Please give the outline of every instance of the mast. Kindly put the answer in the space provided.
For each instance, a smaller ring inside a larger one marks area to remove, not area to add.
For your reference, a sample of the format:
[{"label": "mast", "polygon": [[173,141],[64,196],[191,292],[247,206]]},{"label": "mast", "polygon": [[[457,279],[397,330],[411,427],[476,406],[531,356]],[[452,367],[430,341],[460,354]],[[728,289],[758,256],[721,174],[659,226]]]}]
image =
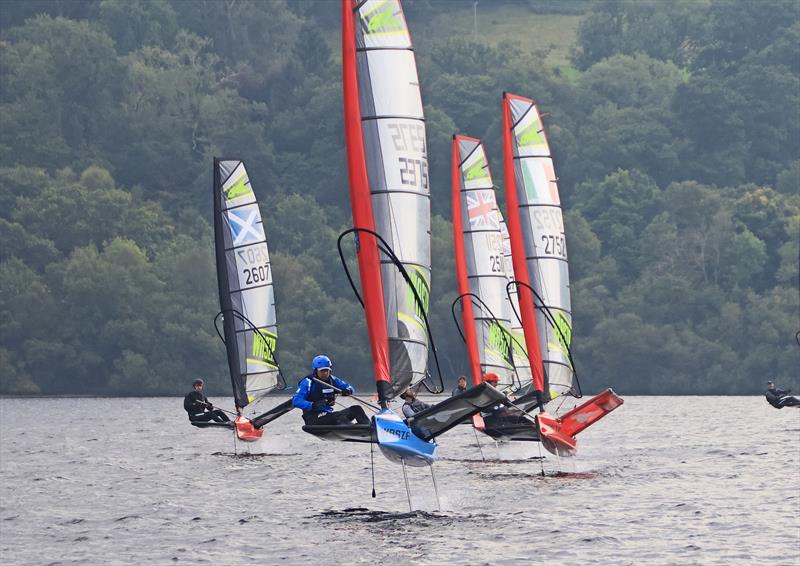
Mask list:
[{"label": "mast", "polygon": [[[229,312],[233,309],[227,274],[220,266],[225,266],[225,236],[223,230],[222,206],[221,189],[222,182],[219,159],[215,157],[213,168],[213,211],[214,219],[215,251],[220,308],[221,312]],[[244,381],[239,371],[238,362],[238,345],[235,339],[234,316],[223,316],[223,330],[232,389],[235,403],[237,410],[248,404]]]},{"label": "mast", "polygon": [[518,287],[518,298],[530,366],[532,374],[534,391],[544,393],[544,375],[536,319],[534,297],[529,288],[530,282],[521,223],[521,217],[515,163],[515,154],[512,137],[512,130],[515,125],[511,115],[510,100],[518,97],[504,92],[503,97],[503,142],[504,174],[508,214],[507,223],[512,251],[512,258],[515,279],[523,284]]},{"label": "mast", "polygon": [[[350,185],[350,198],[354,227],[375,231],[374,219],[365,156],[358,83],[354,23],[355,13],[352,0],[342,0],[342,47],[344,119]],[[380,403],[384,405],[387,399],[390,381],[387,327],[385,313],[383,309],[383,292],[376,238],[367,232],[356,232],[358,260],[360,279],[363,294],[374,376]]]},{"label": "mast", "polygon": [[471,297],[465,295],[470,292],[466,262],[462,217],[461,196],[461,175],[460,168],[461,162],[459,144],[462,137],[454,135],[452,143],[452,196],[453,232],[456,270],[459,296],[464,297],[462,301],[462,317],[470,370],[472,375],[473,384],[478,386],[482,381],[482,377],[476,332],[474,311]]}]

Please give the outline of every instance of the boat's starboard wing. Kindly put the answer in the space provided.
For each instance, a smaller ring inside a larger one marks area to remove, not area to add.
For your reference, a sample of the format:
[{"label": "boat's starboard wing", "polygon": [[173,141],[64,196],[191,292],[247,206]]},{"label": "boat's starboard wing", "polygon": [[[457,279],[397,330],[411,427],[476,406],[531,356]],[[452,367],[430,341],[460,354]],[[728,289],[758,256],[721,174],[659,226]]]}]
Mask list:
[{"label": "boat's starboard wing", "polygon": [[470,419],[474,415],[506,399],[505,395],[485,382],[458,395],[445,400],[416,414],[407,421],[414,434],[424,440],[430,440],[450,429],[466,419]]}]

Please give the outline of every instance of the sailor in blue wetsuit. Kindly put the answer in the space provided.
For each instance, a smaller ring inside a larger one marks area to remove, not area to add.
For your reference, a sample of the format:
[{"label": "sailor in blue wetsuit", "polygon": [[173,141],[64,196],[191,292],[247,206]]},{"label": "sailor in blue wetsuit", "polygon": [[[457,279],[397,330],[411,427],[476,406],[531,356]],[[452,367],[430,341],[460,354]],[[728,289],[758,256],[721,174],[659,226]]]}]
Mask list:
[{"label": "sailor in blue wetsuit", "polygon": [[370,420],[360,406],[355,405],[339,411],[334,411],[333,407],[337,393],[346,396],[354,394],[354,388],[346,382],[332,374],[332,366],[331,361],[326,355],[318,355],[312,361],[312,373],[301,380],[292,399],[293,406],[302,410],[304,422],[308,425],[331,425],[351,424],[354,420],[359,424],[369,424]]}]

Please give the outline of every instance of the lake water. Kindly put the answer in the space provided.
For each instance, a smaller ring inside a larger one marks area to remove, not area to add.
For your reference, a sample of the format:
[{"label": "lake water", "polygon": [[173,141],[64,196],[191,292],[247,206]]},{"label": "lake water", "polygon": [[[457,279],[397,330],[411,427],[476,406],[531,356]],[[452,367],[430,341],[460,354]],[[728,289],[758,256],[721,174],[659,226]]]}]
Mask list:
[{"label": "lake water", "polygon": [[[115,399],[100,398],[0,399],[0,562],[4,564],[374,564],[514,564],[534,562],[556,564],[800,564],[800,409],[773,410],[762,397],[628,397],[624,406],[579,435],[579,457],[559,460],[547,453],[542,477],[538,444],[496,445],[482,436],[483,462],[471,426],[460,426],[440,437],[440,460],[434,465],[442,504],[439,511],[428,468],[408,468],[414,511],[410,513],[401,468],[375,451],[376,499],[371,498],[370,446],[321,441],[302,432],[297,410],[273,422],[258,445],[234,445],[231,432],[197,429],[189,425],[179,398]],[[264,455],[233,455],[247,447]]]}]

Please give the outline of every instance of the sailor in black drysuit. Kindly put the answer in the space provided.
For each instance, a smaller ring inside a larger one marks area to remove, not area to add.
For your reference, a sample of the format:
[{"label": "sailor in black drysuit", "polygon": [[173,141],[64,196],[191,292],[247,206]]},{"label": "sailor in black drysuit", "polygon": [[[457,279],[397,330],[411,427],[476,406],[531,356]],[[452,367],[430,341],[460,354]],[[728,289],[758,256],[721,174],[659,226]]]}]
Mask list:
[{"label": "sailor in black drysuit", "polygon": [[[338,389],[341,395],[346,396],[352,395],[355,391],[352,386],[331,373],[332,365],[328,356],[320,355],[314,358],[312,362],[312,373],[302,379],[292,399],[292,404],[303,411],[303,420],[308,425],[334,425],[351,424],[354,420],[359,424],[369,424],[370,422],[362,407],[355,405],[339,411],[334,411],[333,407]],[[320,381],[331,385],[323,385]]]},{"label": "sailor in black drysuit", "polygon": [[402,407],[402,414],[407,419],[422,411],[431,407],[431,405],[423,402],[417,398],[416,393],[413,389],[409,388],[399,396],[404,400],[404,404]]},{"label": "sailor in black drysuit", "polygon": [[194,390],[186,395],[184,399],[184,408],[187,412],[189,416],[189,420],[193,422],[207,422],[211,421],[222,422],[229,422],[230,420],[226,414],[220,409],[215,409],[202,392],[203,391],[204,383],[202,379],[196,379],[193,383]]},{"label": "sailor in black drysuit", "polygon": [[[515,409],[513,413],[502,403],[498,403],[487,410],[481,413],[486,428],[501,428],[505,426],[533,425],[532,421],[525,418],[521,412]],[[486,373],[482,380],[496,388],[500,379],[495,373]]]},{"label": "sailor in black drysuit", "polygon": [[787,404],[787,399],[784,399],[792,390],[783,390],[776,387],[772,381],[767,382],[768,387],[765,396],[770,405],[777,408],[782,408]]},{"label": "sailor in black drysuit", "polygon": [[451,398],[462,393],[467,390],[467,379],[465,375],[462,375],[458,377],[457,383],[457,387],[453,389],[451,393]]}]

